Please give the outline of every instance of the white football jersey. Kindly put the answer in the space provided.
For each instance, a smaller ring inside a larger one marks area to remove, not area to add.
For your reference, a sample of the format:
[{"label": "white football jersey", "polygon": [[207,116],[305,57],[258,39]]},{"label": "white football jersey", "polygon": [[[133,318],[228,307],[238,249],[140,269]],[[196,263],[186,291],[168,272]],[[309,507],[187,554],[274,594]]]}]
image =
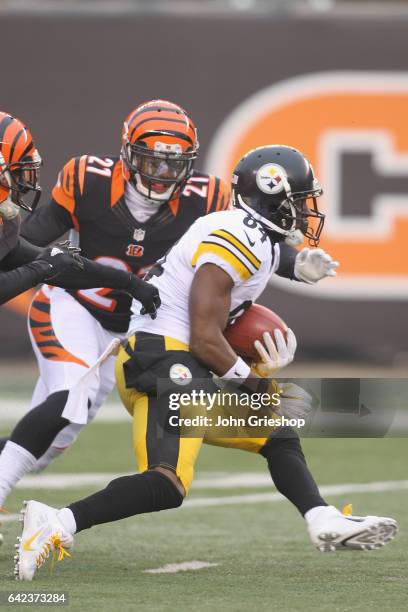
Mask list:
[{"label": "white football jersey", "polygon": [[188,344],[190,335],[189,304],[190,289],[195,273],[203,264],[210,263],[217,265],[230,275],[234,283],[231,295],[231,307],[230,318],[236,318],[262,293],[272,273],[276,271],[279,264],[280,251],[278,243],[273,245],[261,225],[243,210],[235,209],[212,213],[198,219],[172,248],[165,257],[158,261],[158,274],[148,280],[159,289],[161,300],[156,319],[152,320],[147,316],[139,315],[140,303],[134,300],[132,307],[132,316],[129,329],[130,334],[142,331],[168,336]]}]

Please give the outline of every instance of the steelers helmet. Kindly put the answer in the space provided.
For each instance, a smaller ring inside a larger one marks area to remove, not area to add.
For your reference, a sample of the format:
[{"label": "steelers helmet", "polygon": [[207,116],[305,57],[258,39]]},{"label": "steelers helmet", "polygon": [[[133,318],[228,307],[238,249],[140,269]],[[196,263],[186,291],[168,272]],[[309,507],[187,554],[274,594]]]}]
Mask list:
[{"label": "steelers helmet", "polygon": [[317,199],[324,192],[314,174],[311,164],[302,153],[293,147],[282,145],[269,145],[250,150],[238,163],[232,175],[232,194],[234,206],[243,209],[258,221],[269,232],[273,233],[275,239],[294,244],[299,243],[305,236],[314,247],[318,245],[324,223],[325,215],[318,210]]}]

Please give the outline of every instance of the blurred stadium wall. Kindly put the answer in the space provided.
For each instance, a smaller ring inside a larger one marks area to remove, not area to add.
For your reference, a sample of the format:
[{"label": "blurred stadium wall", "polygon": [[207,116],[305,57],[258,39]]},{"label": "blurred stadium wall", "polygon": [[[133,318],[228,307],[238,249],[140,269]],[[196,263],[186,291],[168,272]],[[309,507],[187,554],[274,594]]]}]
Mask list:
[{"label": "blurred stadium wall", "polygon": [[[287,143],[301,149],[312,161],[326,193],[322,204],[328,216],[322,246],[341,262],[339,278],[314,287],[302,287],[293,282],[273,281],[261,301],[276,310],[295,330],[300,342],[299,356],[305,358],[360,360],[400,365],[408,362],[408,260],[406,252],[408,237],[408,69],[406,53],[408,13],[402,4],[335,3],[328,0],[273,2],[244,0],[187,2],[76,2],[14,1],[0,0],[1,47],[1,108],[28,122],[45,162],[42,175],[45,202],[62,164],[71,156],[86,153],[102,156],[119,152],[122,120],[130,109],[148,98],[163,97],[186,106],[199,126],[201,153],[198,165],[227,178],[240,155],[249,148],[268,143]],[[28,295],[0,309],[0,358],[30,354],[24,317]]]}]

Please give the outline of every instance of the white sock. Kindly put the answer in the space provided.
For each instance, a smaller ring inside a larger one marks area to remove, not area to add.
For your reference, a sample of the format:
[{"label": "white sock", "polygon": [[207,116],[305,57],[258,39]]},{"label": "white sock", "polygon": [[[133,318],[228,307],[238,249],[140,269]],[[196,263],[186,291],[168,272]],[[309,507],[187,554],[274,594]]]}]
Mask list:
[{"label": "white sock", "polygon": [[13,442],[8,440],[0,456],[0,507],[3,505],[8,495],[15,485],[20,481],[22,477],[33,469],[37,460],[29,451]]},{"label": "white sock", "polygon": [[77,527],[76,522],[74,516],[72,512],[69,508],[64,508],[58,512],[57,516],[59,520],[62,524],[65,530],[72,535],[76,534]]},{"label": "white sock", "polygon": [[312,523],[315,519],[319,513],[328,514],[338,514],[339,510],[333,506],[316,506],[305,513],[304,517],[308,524]]}]

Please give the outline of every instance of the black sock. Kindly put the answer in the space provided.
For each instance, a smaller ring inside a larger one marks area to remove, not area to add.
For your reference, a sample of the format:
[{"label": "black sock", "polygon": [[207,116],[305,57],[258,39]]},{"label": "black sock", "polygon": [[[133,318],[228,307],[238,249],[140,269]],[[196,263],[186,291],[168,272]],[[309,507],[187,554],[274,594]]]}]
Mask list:
[{"label": "black sock", "polygon": [[318,506],[324,506],[328,505],[321,496],[316,483],[308,468],[297,434],[291,427],[285,427],[269,439],[266,444],[260,452],[267,460],[270,473],[277,490],[296,506],[302,515],[312,508]]},{"label": "black sock", "polygon": [[70,422],[61,416],[65,406],[68,396],[68,391],[60,391],[50,395],[45,401],[28,412],[18,423],[14,429],[9,440],[23,447],[38,459],[48,450],[57,434]]},{"label": "black sock", "polygon": [[95,525],[118,520],[142,513],[154,512],[177,507],[181,505],[183,501],[182,495],[165,475],[156,471],[152,470],[137,474],[118,478],[109,483],[105,489],[70,505],[69,508],[73,513],[76,523],[78,532],[91,527]]},{"label": "black sock", "polygon": [[0,453],[1,453],[5,445],[8,440],[7,436],[6,438],[0,438]]}]

